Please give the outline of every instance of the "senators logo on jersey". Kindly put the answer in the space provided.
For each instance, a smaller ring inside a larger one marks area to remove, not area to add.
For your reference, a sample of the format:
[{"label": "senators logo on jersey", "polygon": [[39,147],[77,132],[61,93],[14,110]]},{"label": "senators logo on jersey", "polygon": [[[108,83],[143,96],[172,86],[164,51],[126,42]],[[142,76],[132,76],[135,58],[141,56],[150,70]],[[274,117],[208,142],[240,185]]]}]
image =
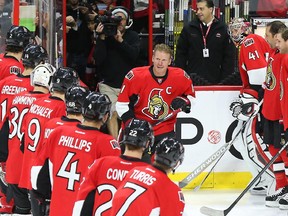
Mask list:
[{"label": "senators logo on jersey", "polygon": [[164,101],[162,96],[161,95],[161,91],[163,91],[163,89],[156,89],[155,88],[150,91],[148,104],[146,105],[148,106],[143,109],[142,108],[142,113],[154,120],[161,119],[165,117],[168,113],[169,109],[169,107],[165,101]]},{"label": "senators logo on jersey", "polygon": [[266,75],[265,80],[266,88],[269,90],[273,90],[275,88],[276,84],[276,78],[273,72],[272,63],[274,60],[273,58],[269,58],[269,62],[268,63]]}]

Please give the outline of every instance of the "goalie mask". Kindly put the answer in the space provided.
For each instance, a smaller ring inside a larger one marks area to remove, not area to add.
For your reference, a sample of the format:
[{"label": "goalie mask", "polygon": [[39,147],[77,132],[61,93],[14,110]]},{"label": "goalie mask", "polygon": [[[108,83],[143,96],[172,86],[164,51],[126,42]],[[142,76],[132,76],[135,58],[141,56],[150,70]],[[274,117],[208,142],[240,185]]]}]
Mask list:
[{"label": "goalie mask", "polygon": [[244,89],[242,93],[239,95],[239,99],[231,103],[230,108],[231,113],[232,111],[232,116],[238,119],[238,120],[247,121],[251,116],[252,115],[256,114],[258,107],[259,102],[257,98],[258,98],[258,92],[252,89]]},{"label": "goalie mask", "polygon": [[252,33],[251,28],[251,24],[243,18],[235,18],[229,23],[228,28],[229,34],[234,43],[239,44],[241,44],[245,37],[251,33]]},{"label": "goalie mask", "polygon": [[30,82],[32,87],[33,86],[41,86],[47,88],[49,90],[52,77],[56,70],[52,65],[48,63],[43,63],[45,64],[40,64],[34,68],[34,69],[31,73]]}]

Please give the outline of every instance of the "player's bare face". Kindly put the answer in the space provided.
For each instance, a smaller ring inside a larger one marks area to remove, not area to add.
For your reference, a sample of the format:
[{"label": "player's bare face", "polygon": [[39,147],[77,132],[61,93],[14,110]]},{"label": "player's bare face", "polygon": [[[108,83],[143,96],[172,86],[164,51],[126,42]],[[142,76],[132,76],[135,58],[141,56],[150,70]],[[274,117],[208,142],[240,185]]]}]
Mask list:
[{"label": "player's bare face", "polygon": [[169,53],[164,52],[160,51],[156,51],[153,55],[152,59],[153,65],[153,71],[156,77],[157,76],[164,76],[166,74],[168,67],[171,63],[171,57]]},{"label": "player's bare face", "polygon": [[200,21],[206,23],[206,24],[210,22],[212,20],[213,16],[212,12],[213,8],[208,8],[206,4],[206,2],[200,2],[198,3],[197,4],[197,13],[196,13]]},{"label": "player's bare face", "polygon": [[269,25],[265,30],[265,39],[269,44],[271,48],[275,48],[276,38],[277,37],[274,37],[270,31],[270,27],[271,28]]},{"label": "player's bare face", "polygon": [[276,46],[282,54],[288,53],[288,40],[286,41],[283,39],[281,33],[277,33],[279,34],[276,34]]}]

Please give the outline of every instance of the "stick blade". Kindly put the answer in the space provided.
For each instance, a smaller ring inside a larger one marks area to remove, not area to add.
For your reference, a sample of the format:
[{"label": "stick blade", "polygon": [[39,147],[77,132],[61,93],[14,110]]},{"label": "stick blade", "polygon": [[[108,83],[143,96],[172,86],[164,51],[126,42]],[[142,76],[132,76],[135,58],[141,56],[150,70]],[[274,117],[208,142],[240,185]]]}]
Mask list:
[{"label": "stick blade", "polygon": [[200,212],[205,215],[212,216],[225,216],[224,211],[222,210],[218,210],[203,206],[203,207],[200,208]]}]

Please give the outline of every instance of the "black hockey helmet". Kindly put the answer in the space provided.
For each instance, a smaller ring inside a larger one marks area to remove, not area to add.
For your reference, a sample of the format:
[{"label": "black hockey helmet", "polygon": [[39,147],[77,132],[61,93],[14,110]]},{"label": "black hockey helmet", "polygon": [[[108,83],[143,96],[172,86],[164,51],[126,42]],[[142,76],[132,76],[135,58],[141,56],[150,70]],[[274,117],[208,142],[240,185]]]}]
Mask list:
[{"label": "black hockey helmet", "polygon": [[132,119],[129,123],[124,129],[124,136],[122,142],[121,140],[121,144],[128,144],[140,147],[142,147],[146,148],[147,142],[148,141],[149,141],[149,145],[153,145],[154,143],[154,139],[153,130],[151,124],[144,120],[134,119]]},{"label": "black hockey helmet", "polygon": [[6,45],[11,46],[13,46],[25,48],[30,42],[32,42],[33,35],[26,27],[22,26],[18,26],[12,25],[7,33],[6,39],[5,41]]},{"label": "black hockey helmet", "polygon": [[74,85],[79,85],[79,77],[77,73],[73,68],[67,67],[61,67],[57,69],[52,78],[52,83],[51,90],[53,91],[66,92],[66,90],[70,87]]},{"label": "black hockey helmet", "polygon": [[174,138],[165,138],[160,141],[160,142],[156,147],[155,157],[155,161],[160,164],[164,165],[171,168],[175,168],[177,166],[181,164],[184,158],[184,146],[178,141]]},{"label": "black hockey helmet", "polygon": [[46,50],[46,49],[39,45],[29,44],[24,48],[23,52],[22,57],[23,66],[28,67],[34,68],[41,63],[45,63],[48,59],[48,54]]},{"label": "black hockey helmet", "polygon": [[97,92],[92,92],[85,98],[82,110],[82,114],[84,118],[92,120],[100,120],[108,113],[110,113],[111,107],[111,102],[109,98],[106,94],[102,94]]},{"label": "black hockey helmet", "polygon": [[68,88],[65,94],[65,100],[67,113],[81,114],[84,101],[86,97],[89,93],[89,90],[81,86],[73,86],[69,88]]}]

